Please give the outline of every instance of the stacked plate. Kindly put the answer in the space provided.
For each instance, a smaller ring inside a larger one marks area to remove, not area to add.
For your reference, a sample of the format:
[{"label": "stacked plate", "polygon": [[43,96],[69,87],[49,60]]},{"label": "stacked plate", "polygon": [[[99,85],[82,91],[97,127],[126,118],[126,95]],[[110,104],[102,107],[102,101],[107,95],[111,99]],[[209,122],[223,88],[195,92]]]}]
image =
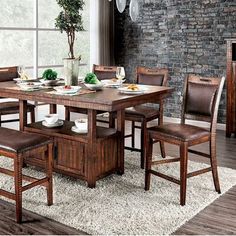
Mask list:
[{"label": "stacked plate", "polygon": [[80,86],[58,86],[53,88],[57,91],[58,94],[67,95],[73,95],[78,93],[81,88]]},{"label": "stacked plate", "polygon": [[39,90],[42,85],[42,83],[40,82],[23,82],[16,84],[22,89],[20,90],[28,91],[32,91]]}]

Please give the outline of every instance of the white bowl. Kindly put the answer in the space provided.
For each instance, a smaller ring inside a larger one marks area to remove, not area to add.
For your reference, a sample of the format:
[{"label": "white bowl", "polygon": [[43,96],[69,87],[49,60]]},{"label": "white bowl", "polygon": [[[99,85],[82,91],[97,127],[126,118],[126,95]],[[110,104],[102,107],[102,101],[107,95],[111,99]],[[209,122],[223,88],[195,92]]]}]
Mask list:
[{"label": "white bowl", "polygon": [[88,128],[88,120],[86,119],[76,119],[75,122],[75,124],[78,130],[87,130]]},{"label": "white bowl", "polygon": [[103,87],[103,83],[91,84],[89,84],[85,83],[85,85],[88,89],[93,90],[101,90]]},{"label": "white bowl", "polygon": [[58,121],[59,117],[58,114],[47,114],[49,115],[45,115],[45,117],[44,117],[46,122],[48,123],[46,124],[54,124]]},{"label": "white bowl", "polygon": [[60,79],[50,80],[40,79],[40,82],[47,86],[52,86],[57,84]]}]

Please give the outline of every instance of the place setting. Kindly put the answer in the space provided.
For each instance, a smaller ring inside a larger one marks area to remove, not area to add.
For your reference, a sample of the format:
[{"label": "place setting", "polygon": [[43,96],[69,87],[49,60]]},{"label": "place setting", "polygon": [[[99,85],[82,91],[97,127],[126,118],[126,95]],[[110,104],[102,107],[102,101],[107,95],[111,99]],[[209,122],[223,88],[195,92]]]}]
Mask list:
[{"label": "place setting", "polygon": [[53,128],[62,126],[64,123],[64,121],[59,119],[59,115],[55,113],[51,114],[49,114],[45,115],[43,122],[42,120],[42,125],[49,128]]},{"label": "place setting", "polygon": [[77,119],[74,121],[75,125],[73,126],[72,126],[71,130],[76,133],[81,134],[86,134],[88,131],[88,120],[86,119]]}]

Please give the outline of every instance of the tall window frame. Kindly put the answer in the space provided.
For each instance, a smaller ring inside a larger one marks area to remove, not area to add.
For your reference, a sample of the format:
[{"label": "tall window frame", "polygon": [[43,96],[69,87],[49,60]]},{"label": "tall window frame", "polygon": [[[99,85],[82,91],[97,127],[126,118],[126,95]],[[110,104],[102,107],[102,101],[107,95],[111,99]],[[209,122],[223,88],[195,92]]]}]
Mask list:
[{"label": "tall window frame", "polygon": [[[38,79],[39,75],[39,69],[56,68],[62,68],[63,64],[43,65],[39,65],[39,32],[48,32],[52,31],[56,32],[60,32],[60,30],[55,28],[47,28],[39,27],[39,1],[41,0],[31,0],[34,1],[34,15],[33,13],[34,18],[34,22],[33,27],[8,27],[0,26],[0,31],[29,31],[33,32],[33,64],[31,65],[26,65],[25,69],[33,69],[33,77]],[[85,63],[81,63],[80,66],[87,66],[87,64]]]}]

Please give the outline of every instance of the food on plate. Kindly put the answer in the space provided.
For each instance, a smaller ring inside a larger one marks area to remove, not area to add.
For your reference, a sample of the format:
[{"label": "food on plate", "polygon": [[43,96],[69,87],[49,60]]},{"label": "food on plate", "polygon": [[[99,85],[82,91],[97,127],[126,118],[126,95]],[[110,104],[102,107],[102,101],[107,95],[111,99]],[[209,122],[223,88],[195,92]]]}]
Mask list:
[{"label": "food on plate", "polygon": [[116,78],[112,78],[111,81],[113,82],[117,82],[117,79]]},{"label": "food on plate", "polygon": [[66,85],[65,84],[64,89],[71,89],[71,86],[70,85]]},{"label": "food on plate", "polygon": [[139,89],[139,88],[136,84],[132,84],[128,86],[127,89],[134,91],[138,91]]},{"label": "food on plate", "polygon": [[57,72],[52,70],[53,69],[48,69],[44,71],[42,77],[44,80],[56,80],[57,78]]},{"label": "food on plate", "polygon": [[85,78],[84,82],[87,84],[97,84],[101,83],[98,79],[96,75],[93,73],[88,73]]},{"label": "food on plate", "polygon": [[24,84],[28,86],[29,85],[34,85],[34,83],[32,82],[27,82],[29,83]]}]

